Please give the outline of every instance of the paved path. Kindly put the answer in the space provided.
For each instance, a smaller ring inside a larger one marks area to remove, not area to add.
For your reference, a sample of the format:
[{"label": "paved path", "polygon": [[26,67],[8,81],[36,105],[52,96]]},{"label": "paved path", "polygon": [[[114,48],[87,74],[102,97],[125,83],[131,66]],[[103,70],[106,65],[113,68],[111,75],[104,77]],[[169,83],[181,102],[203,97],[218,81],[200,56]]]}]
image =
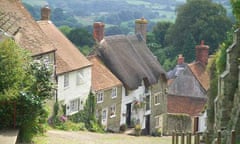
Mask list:
[{"label": "paved path", "polygon": [[0,144],[15,144],[16,142],[19,131],[17,130],[0,130]]}]

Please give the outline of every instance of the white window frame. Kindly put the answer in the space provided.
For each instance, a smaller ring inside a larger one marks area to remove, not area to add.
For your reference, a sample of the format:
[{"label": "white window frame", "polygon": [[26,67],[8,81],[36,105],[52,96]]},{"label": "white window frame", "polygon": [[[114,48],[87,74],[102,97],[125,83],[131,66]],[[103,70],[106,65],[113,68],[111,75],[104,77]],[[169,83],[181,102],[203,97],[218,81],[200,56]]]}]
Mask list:
[{"label": "white window frame", "polygon": [[116,104],[114,104],[110,106],[110,118],[116,117]]},{"label": "white window frame", "polygon": [[107,119],[107,109],[103,109],[102,112],[102,116],[101,114],[102,118],[102,123],[106,123],[105,122]]},{"label": "white window frame", "polygon": [[112,93],[111,94],[112,98],[116,98],[117,96],[117,87],[113,87],[115,88],[112,88]]},{"label": "white window frame", "polygon": [[84,72],[82,71],[77,71],[76,76],[76,85],[80,85],[84,83]]},{"label": "white window frame", "polygon": [[[145,103],[146,101],[145,107],[146,112],[147,111],[151,110],[151,95],[146,95],[145,98]],[[147,97],[149,97],[149,101],[147,103]],[[147,108],[147,106],[148,106],[148,107]]]},{"label": "white window frame", "polygon": [[69,103],[69,109],[71,113],[76,112],[78,112],[80,107],[80,99],[79,98],[77,99],[71,100]]},{"label": "white window frame", "polygon": [[104,92],[103,91],[99,91],[98,93],[97,91],[97,103],[102,103],[104,100]]},{"label": "white window frame", "polygon": [[70,74],[66,73],[64,75],[64,88],[70,87],[69,86],[69,75]]},{"label": "white window frame", "polygon": [[160,92],[156,93],[154,95],[154,103],[155,105],[159,105],[160,104],[161,98],[162,93]]}]

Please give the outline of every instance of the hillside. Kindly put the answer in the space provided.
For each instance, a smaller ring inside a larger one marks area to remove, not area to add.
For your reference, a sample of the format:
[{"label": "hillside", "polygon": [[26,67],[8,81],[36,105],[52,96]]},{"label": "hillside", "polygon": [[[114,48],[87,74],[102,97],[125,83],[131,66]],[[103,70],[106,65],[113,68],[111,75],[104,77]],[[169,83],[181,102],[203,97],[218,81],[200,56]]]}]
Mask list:
[{"label": "hillside", "polygon": [[[40,8],[46,5],[50,6],[52,10],[52,15],[51,20],[58,26],[67,25],[71,27],[81,27],[92,26],[93,22],[97,21],[101,21],[105,23],[107,27],[113,27],[111,31],[106,35],[114,33],[116,34],[120,33],[125,34],[130,33],[134,31],[134,20],[143,17],[149,21],[148,30],[151,31],[156,22],[163,21],[167,21],[174,22],[176,15],[176,9],[179,5],[184,4],[186,0],[130,0],[124,0],[120,1],[116,0],[90,0],[86,1],[72,0],[65,1],[59,0],[22,0],[27,8],[31,13],[35,19],[40,19]],[[215,2],[222,4],[231,12],[229,1],[225,0],[215,0]]]}]

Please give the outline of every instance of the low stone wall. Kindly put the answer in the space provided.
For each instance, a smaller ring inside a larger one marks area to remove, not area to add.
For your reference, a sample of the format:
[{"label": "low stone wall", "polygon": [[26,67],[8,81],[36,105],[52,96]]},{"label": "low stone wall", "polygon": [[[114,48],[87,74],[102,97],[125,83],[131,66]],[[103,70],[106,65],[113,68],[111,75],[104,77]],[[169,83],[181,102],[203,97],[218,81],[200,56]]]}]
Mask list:
[{"label": "low stone wall", "polygon": [[164,130],[164,135],[170,135],[174,132],[191,132],[192,128],[192,121],[190,116],[185,114],[166,114],[165,117],[166,123],[164,123],[163,132]]}]

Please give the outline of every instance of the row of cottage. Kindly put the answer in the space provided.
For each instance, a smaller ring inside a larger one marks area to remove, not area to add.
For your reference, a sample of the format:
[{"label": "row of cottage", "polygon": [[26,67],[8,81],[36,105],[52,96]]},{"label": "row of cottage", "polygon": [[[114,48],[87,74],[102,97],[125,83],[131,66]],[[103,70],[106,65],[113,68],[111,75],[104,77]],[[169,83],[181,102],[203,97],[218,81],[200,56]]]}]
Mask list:
[{"label": "row of cottage", "polygon": [[125,124],[130,127],[136,124],[140,124],[145,134],[150,134],[160,128],[162,132],[166,134],[177,129],[176,121],[172,120],[165,115],[169,113],[181,113],[189,115],[190,119],[187,128],[189,130],[197,130],[204,129],[205,118],[200,116],[204,109],[207,98],[206,94],[209,86],[208,74],[205,71],[208,58],[208,47],[202,42],[196,49],[196,60],[190,64],[185,64],[183,55],[179,55],[178,62],[175,68],[171,71],[166,73],[155,57],[148,48],[146,44],[147,20],[143,18],[135,21],[135,35],[122,35],[104,36],[104,24],[100,22],[93,23],[93,36],[96,41],[96,48],[91,52],[89,56],[85,57],[79,51],[57,28],[50,20],[51,9],[47,6],[41,9],[41,20],[36,22],[27,11],[19,0],[0,0],[0,38],[7,37],[12,37],[21,47],[30,51],[34,59],[41,60],[50,64],[54,65],[55,76],[57,85],[57,89],[55,99],[66,106],[65,114],[70,115],[74,114],[83,109],[84,104],[91,90],[96,98],[96,116],[101,119],[103,125],[109,130],[118,132],[121,125]]}]

